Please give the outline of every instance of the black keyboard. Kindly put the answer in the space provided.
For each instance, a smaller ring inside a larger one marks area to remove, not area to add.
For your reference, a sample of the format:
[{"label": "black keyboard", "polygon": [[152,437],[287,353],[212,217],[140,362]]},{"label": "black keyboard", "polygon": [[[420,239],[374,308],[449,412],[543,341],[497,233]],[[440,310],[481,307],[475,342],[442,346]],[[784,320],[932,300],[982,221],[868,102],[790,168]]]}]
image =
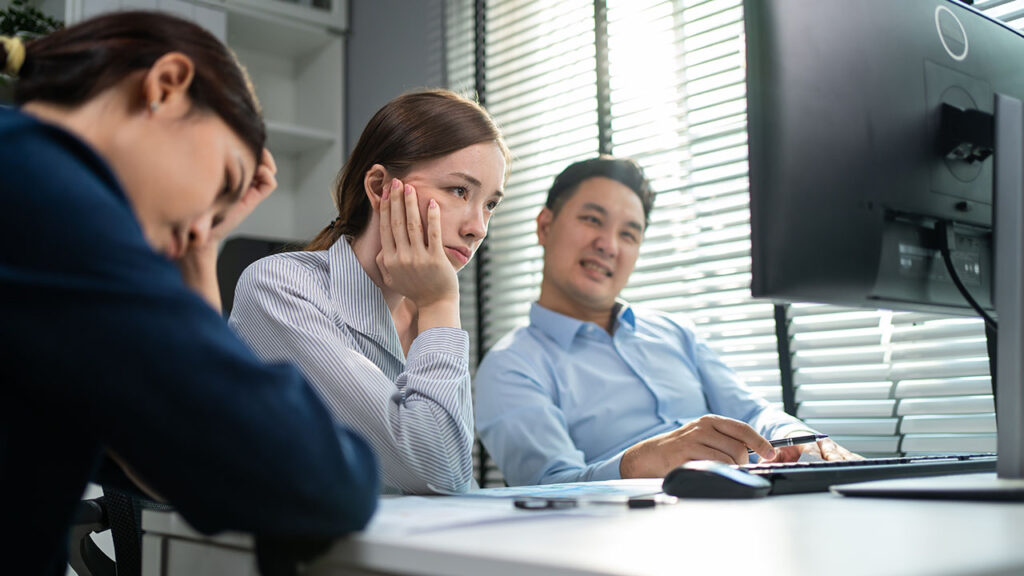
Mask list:
[{"label": "black keyboard", "polygon": [[786,494],[827,491],[831,485],[896,478],[934,476],[996,471],[996,454],[982,454],[935,455],[904,457],[880,458],[859,460],[749,464],[738,467],[768,480],[773,484],[769,494]]}]

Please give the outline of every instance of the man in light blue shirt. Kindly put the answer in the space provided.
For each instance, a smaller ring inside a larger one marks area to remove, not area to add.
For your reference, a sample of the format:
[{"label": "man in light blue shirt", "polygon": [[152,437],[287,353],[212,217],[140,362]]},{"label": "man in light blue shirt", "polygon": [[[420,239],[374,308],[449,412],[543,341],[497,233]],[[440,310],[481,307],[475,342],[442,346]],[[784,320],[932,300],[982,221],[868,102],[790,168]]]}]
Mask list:
[{"label": "man in light blue shirt", "polygon": [[476,418],[479,435],[511,486],[638,477],[660,477],[685,461],[707,459],[739,464],[748,462],[748,447],[764,459],[796,460],[804,451],[831,460],[857,457],[829,440],[775,450],[766,439],[814,432],[807,425],[777,409],[751,391],[696,334],[690,322],[658,312],[634,308],[617,298],[635,266],[654,195],[640,167],[631,160],[603,156],[571,165],[554,180],[545,207],[537,217],[539,242],[545,250],[541,295],[530,311],[530,324],[505,336],[488,353],[476,373]]}]

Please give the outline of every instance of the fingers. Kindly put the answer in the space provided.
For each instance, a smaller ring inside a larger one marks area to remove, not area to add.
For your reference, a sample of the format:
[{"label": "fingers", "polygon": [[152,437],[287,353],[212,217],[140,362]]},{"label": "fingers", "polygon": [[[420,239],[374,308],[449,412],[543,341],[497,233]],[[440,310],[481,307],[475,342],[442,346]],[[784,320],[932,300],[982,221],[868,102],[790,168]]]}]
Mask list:
[{"label": "fingers", "polygon": [[418,204],[418,198],[414,187],[407,184],[404,187],[404,211],[409,243],[411,247],[420,249],[425,248],[424,244],[421,219]]},{"label": "fingers", "polygon": [[749,463],[749,458],[746,445],[732,437],[716,432],[716,433],[705,435],[702,439],[702,448],[718,455],[713,458],[708,458],[700,457],[697,459],[712,459],[732,464],[745,464]]},{"label": "fingers", "polygon": [[830,439],[824,439],[817,442],[822,456],[826,460],[847,460],[864,459],[860,455],[853,453],[840,446]]},{"label": "fingers", "polygon": [[405,207],[405,188],[401,182],[397,179],[393,179],[390,194],[390,227],[396,249],[401,250],[409,246],[409,236],[406,224],[407,217]]},{"label": "fingers", "polygon": [[441,224],[440,207],[434,199],[430,199],[428,206],[427,221],[427,228],[428,250],[443,255],[443,249],[441,229]]},{"label": "fingers", "polygon": [[376,256],[376,261],[379,269],[381,273],[382,279],[385,284],[389,286],[392,284],[392,277],[388,268],[385,256],[383,251]]},{"label": "fingers", "polygon": [[396,246],[391,224],[391,185],[385,183],[382,187],[381,200],[379,204],[380,215],[379,216],[379,222],[380,238],[382,246],[382,252],[387,253],[394,253]]},{"label": "fingers", "polygon": [[758,454],[762,459],[771,460],[776,457],[776,450],[769,442],[746,423],[733,419],[717,416],[706,416],[701,419],[707,419],[717,431],[738,441]]},{"label": "fingers", "polygon": [[780,463],[795,462],[799,460],[804,451],[805,446],[813,446],[808,444],[808,445],[787,446],[776,449],[776,458],[769,460],[762,460],[762,462],[773,462]]},{"label": "fingers", "polygon": [[689,455],[688,460],[712,460],[732,465],[740,465],[747,464],[749,461],[747,457],[745,448],[743,448],[741,453],[731,452],[727,452],[705,444],[694,448]]},{"label": "fingers", "polygon": [[276,162],[272,154],[268,149],[264,148],[261,158],[260,164],[266,166],[271,172],[271,173],[276,175],[277,169]]},{"label": "fingers", "polygon": [[222,240],[258,207],[265,200],[270,196],[277,187],[276,172],[276,165],[270,152],[264,149],[261,163],[257,166],[250,185],[243,193],[241,198],[214,220],[210,231],[209,240],[216,243]]}]

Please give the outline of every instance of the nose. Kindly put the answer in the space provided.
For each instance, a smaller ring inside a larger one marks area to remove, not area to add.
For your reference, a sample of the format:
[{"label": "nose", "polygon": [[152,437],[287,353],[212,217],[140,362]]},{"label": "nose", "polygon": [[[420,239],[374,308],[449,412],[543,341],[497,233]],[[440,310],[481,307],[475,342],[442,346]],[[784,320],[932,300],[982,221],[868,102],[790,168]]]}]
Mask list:
[{"label": "nose", "polygon": [[482,240],[486,234],[490,214],[481,209],[471,206],[469,206],[460,228],[460,235],[465,239]]},{"label": "nose", "polygon": [[204,246],[209,240],[213,223],[213,214],[207,214],[197,219],[191,223],[188,229],[188,246]]},{"label": "nose", "polygon": [[603,230],[595,236],[593,245],[597,252],[609,258],[613,258],[617,255],[618,245],[616,234],[610,231]]}]

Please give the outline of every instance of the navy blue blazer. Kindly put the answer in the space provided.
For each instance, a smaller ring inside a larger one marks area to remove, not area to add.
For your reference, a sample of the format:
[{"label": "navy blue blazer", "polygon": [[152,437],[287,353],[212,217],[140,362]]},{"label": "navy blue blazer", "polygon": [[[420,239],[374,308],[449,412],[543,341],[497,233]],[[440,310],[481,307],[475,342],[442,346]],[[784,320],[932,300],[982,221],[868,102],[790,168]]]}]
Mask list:
[{"label": "navy blue blazer", "polygon": [[0,108],[0,500],[5,534],[0,539],[0,558],[26,564],[12,574],[64,574],[69,521],[88,481],[104,482],[101,464],[108,451],[117,455],[200,531],[241,530],[272,538],[329,538],[364,527],[376,507],[378,488],[376,461],[364,440],[334,423],[315,393],[292,366],[264,364],[232,333],[218,313],[185,286],[174,264],[152,250],[147,244],[124,193],[109,167],[90,147],[67,132],[9,108]]}]

